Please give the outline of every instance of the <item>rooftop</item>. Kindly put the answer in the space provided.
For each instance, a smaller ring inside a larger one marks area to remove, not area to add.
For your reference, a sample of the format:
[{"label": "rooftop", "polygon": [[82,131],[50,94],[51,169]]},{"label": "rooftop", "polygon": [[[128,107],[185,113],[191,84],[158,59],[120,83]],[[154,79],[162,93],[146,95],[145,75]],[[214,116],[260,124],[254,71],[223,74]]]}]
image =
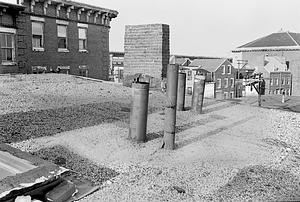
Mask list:
[{"label": "rooftop", "polygon": [[189,67],[198,67],[206,70],[210,72],[214,72],[225,60],[228,60],[224,58],[220,58],[218,59],[197,59],[193,60],[191,64],[190,63]]},{"label": "rooftop", "polygon": [[283,32],[273,33],[250,42],[238,47],[237,49],[233,50],[233,52],[237,52],[250,50],[277,49],[300,49],[300,33],[296,33],[290,32],[286,31],[288,32]]}]

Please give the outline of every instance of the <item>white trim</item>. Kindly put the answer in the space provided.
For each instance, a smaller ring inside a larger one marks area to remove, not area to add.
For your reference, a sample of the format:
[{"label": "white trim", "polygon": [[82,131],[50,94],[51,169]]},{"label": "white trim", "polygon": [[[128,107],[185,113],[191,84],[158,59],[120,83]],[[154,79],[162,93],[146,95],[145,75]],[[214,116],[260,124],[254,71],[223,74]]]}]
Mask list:
[{"label": "white trim", "polygon": [[60,20],[56,20],[56,24],[63,25],[69,25],[69,22],[68,21]]},{"label": "white trim", "polygon": [[0,32],[9,33],[16,34],[16,29],[12,28],[0,27]]},{"label": "white trim", "polygon": [[83,28],[88,28],[88,24],[81,23],[77,23],[77,26]]},{"label": "white trim", "polygon": [[274,50],[272,51],[281,50],[300,50],[300,46],[271,46],[269,47],[259,47],[243,48],[238,48],[234,50],[232,50],[232,52],[236,52],[251,51],[259,51],[268,50],[270,51]]},{"label": "white trim", "polygon": [[40,47],[41,48],[35,47],[31,48],[34,50],[32,51],[39,52],[43,52],[44,50],[44,48]]},{"label": "white trim", "polygon": [[30,20],[33,21],[45,22],[45,18],[38,17],[34,16],[30,16]]},{"label": "white trim", "polygon": [[70,66],[57,66],[57,69],[66,70],[70,70]]},{"label": "white trim", "polygon": [[70,52],[68,49],[64,48],[58,48],[58,52],[62,52],[66,53]]}]

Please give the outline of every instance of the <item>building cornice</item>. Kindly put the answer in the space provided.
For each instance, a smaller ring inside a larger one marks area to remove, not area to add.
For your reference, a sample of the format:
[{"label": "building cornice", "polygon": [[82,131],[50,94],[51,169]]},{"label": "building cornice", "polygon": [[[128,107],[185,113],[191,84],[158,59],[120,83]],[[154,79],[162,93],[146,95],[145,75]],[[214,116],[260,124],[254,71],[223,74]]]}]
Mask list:
[{"label": "building cornice", "polygon": [[234,50],[232,50],[233,53],[244,52],[248,52],[265,51],[289,51],[300,50],[300,46],[274,46],[272,47],[259,47],[243,48],[238,48]]}]

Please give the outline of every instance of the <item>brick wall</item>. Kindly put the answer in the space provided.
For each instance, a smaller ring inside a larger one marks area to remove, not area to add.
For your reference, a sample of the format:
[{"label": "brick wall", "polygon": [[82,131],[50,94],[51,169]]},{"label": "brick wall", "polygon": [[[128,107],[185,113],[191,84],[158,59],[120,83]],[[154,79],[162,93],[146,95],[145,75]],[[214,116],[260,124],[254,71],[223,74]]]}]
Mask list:
[{"label": "brick wall", "polygon": [[[94,78],[108,80],[109,70],[109,31],[110,27],[101,23],[100,15],[97,19],[95,24],[93,21],[94,19],[93,13],[90,17],[89,23],[86,21],[87,17],[86,13],[83,11],[79,22],[77,18],[77,10],[71,10],[69,20],[67,16],[66,8],[62,7],[59,13],[59,17],[56,17],[56,9],[55,5],[48,5],[46,15],[44,15],[43,2],[35,2],[34,12],[29,12],[30,8],[29,1],[25,1],[26,11],[21,14],[17,19],[17,25],[18,29],[17,34],[17,47],[18,53],[17,55],[20,72],[25,73],[32,73],[32,66],[45,66],[47,71],[56,70],[58,66],[70,66],[69,74],[79,75],[80,71],[79,66],[84,65],[88,65],[88,76]],[[38,52],[32,50],[32,23],[30,16],[35,16],[44,19],[44,51]],[[69,52],[58,52],[57,25],[56,20],[62,20],[68,22],[67,31],[67,48]],[[87,48],[88,52],[79,52],[78,27],[78,23],[83,23],[88,25],[87,38]]]},{"label": "brick wall", "polygon": [[125,53],[124,60],[124,79],[123,84],[129,86],[130,86],[133,79],[133,75],[141,73],[152,77],[151,82],[151,87],[156,87],[160,86],[161,79],[166,77],[167,66],[169,62],[170,53],[169,46],[169,26],[164,24],[149,24],[147,25],[129,25],[125,27],[125,36],[124,49]]}]

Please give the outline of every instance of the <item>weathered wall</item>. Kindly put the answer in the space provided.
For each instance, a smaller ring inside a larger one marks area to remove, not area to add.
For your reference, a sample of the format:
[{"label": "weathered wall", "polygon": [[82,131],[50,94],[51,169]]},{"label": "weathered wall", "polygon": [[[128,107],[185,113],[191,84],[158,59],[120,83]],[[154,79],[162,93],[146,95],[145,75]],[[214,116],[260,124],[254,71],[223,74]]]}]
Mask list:
[{"label": "weathered wall", "polygon": [[131,85],[133,79],[133,75],[141,73],[153,77],[151,80],[151,86],[156,87],[160,86],[161,79],[166,77],[166,72],[169,61],[170,50],[169,49],[169,26],[164,24],[149,24],[147,25],[127,25],[125,28],[125,36],[124,49],[125,53],[124,60],[124,79],[123,84],[129,86]]}]

